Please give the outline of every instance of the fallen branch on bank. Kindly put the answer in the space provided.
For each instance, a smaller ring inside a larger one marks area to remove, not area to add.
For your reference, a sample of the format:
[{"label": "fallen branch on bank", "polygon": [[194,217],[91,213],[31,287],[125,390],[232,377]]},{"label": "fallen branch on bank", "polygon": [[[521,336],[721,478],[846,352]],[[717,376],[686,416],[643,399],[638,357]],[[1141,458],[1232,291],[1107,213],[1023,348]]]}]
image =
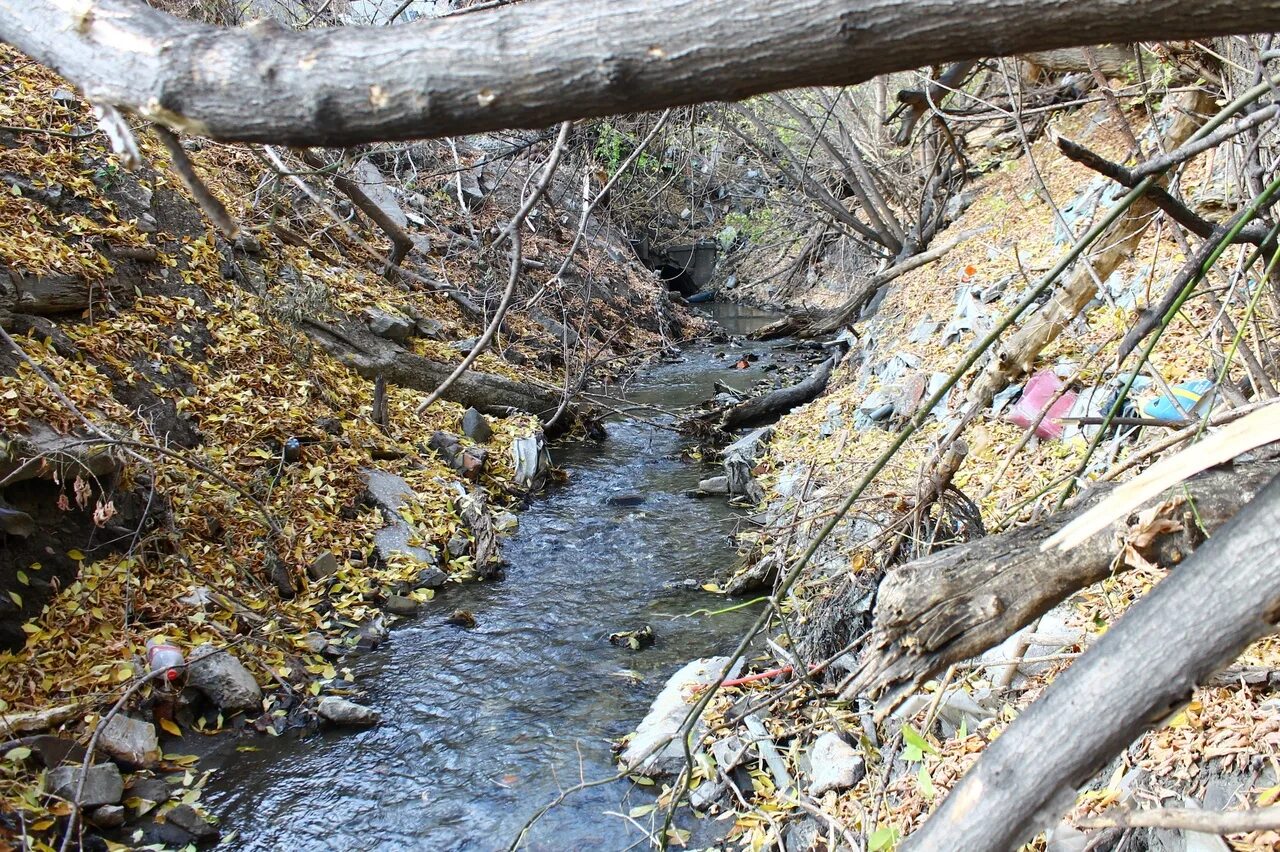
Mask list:
[{"label": "fallen branch on bank", "polygon": [[1171,499],[1161,504],[1160,496],[1143,504],[1147,507],[1164,506],[1162,514],[1149,520],[1146,529],[1131,530],[1128,516],[1119,517],[1081,543],[1067,558],[1039,551],[1043,539],[1106,497],[1112,487],[1094,487],[1078,508],[1031,525],[951,548],[891,569],[880,586],[869,648],[859,667],[841,687],[845,699],[864,693],[884,696],[877,714],[886,714],[926,680],[951,665],[976,656],[999,643],[1077,591],[1113,574],[1121,541],[1129,541],[1141,557],[1157,564],[1179,564],[1201,541],[1237,513],[1280,469],[1280,462],[1258,462],[1204,472],[1166,493]]},{"label": "fallen branch on bank", "polygon": [[1098,817],[1075,821],[1077,827],[1087,829],[1112,828],[1159,828],[1217,835],[1221,836],[1259,831],[1280,829],[1280,805],[1253,810],[1219,812],[1193,809],[1170,808],[1125,812],[1112,812]]},{"label": "fallen branch on bank", "polygon": [[[1273,477],[1259,493],[1177,570],[1172,572],[1130,609],[993,741],[925,824],[901,845],[904,852],[963,849],[979,852],[1016,848],[1059,818],[1076,800],[1076,792],[1146,729],[1156,726],[1191,698],[1193,690],[1234,659],[1250,642],[1274,632],[1280,609],[1280,479]],[[1242,479],[1244,465],[1232,480]]]}]

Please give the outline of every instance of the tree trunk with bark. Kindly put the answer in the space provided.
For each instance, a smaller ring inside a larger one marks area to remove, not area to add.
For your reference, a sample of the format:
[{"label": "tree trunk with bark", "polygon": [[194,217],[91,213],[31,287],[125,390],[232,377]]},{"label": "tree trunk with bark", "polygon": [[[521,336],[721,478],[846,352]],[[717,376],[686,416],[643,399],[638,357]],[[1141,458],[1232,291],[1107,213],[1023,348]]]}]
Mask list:
[{"label": "tree trunk with bark", "polygon": [[1274,632],[1280,616],[1280,478],[1275,479],[1181,566],[1138,602],[992,743],[924,825],[901,846],[904,852],[964,850],[998,852],[1016,848],[1050,825],[1074,804],[1077,791],[1145,730],[1155,727],[1190,699],[1193,690],[1234,659],[1250,642]]},{"label": "tree trunk with bark", "polygon": [[1280,0],[1081,0],[1069,3],[1058,0],[799,0],[783,4],[764,0],[705,0],[695,8],[682,0],[544,0],[387,28],[331,28],[295,32],[259,24],[231,30],[182,20],[133,0],[72,3],[61,0],[0,0],[0,37],[75,82],[93,102],[125,108],[179,131],[222,140],[342,147],[375,141],[467,134],[514,127],[546,127],[558,121],[721,100],[738,100],[764,92],[804,86],[853,84],[881,74],[939,63],[1108,42],[1181,39],[1280,29]]}]

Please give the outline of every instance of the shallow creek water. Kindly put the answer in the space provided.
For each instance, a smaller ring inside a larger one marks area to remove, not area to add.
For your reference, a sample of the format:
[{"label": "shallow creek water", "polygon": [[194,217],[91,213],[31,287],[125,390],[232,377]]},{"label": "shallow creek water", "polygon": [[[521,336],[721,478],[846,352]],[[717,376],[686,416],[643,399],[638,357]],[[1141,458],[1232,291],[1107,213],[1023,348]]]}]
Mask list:
[{"label": "shallow creek water", "polygon": [[[418,617],[395,627],[381,649],[349,663],[383,721],[377,728],[354,733],[330,731],[308,738],[254,738],[255,751],[237,751],[230,737],[201,763],[215,770],[202,801],[221,818],[223,834],[236,833],[228,848],[359,850],[382,849],[485,850],[506,848],[532,814],[568,785],[614,774],[611,742],[633,729],[669,675],[688,660],[730,650],[756,612],[676,618],[672,615],[726,606],[725,599],[674,585],[691,577],[701,583],[723,574],[734,562],[735,513],[720,499],[694,500],[683,493],[717,471],[678,461],[682,437],[636,418],[610,421],[607,440],[554,447],[552,456],[570,477],[520,514],[519,530],[504,545],[505,577],[495,582],[448,588]],[[524,848],[544,850],[621,850],[644,841],[644,835],[620,815],[653,799],[650,789],[619,781],[575,794],[537,823]],[[674,408],[710,397],[717,378],[742,388],[759,378],[770,359],[768,344],[747,344],[765,356],[748,370],[732,370],[733,358],[715,358],[717,352],[744,352],[724,345],[700,344],[687,349],[681,362],[648,366],[625,387],[625,397],[634,403]],[[730,334],[744,334],[772,317],[735,304],[710,306]],[[651,624],[658,638],[655,646],[637,653],[608,644],[607,634]],[[455,607],[473,612],[479,626],[467,631],[444,621]],[[609,506],[610,495],[643,494],[640,506]]]}]

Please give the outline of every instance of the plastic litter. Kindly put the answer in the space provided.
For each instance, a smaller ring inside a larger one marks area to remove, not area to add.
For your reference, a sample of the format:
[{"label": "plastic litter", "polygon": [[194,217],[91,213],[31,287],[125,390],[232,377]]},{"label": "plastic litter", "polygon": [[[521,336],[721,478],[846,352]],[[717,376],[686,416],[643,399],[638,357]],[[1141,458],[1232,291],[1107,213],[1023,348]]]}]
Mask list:
[{"label": "plastic litter", "polygon": [[[1006,418],[1023,429],[1030,427],[1050,400],[1062,387],[1063,383],[1051,370],[1040,370],[1028,381],[1022,396]],[[1058,398],[1034,430],[1038,438],[1057,439],[1063,437],[1064,425],[1060,418],[1067,416],[1077,401],[1076,392],[1068,391]]]},{"label": "plastic litter", "polygon": [[1215,386],[1211,380],[1201,379],[1182,383],[1173,387],[1172,392],[1177,401],[1165,395],[1148,402],[1143,409],[1146,416],[1163,421],[1180,421],[1186,419],[1187,415],[1198,414],[1204,407],[1205,395]]}]

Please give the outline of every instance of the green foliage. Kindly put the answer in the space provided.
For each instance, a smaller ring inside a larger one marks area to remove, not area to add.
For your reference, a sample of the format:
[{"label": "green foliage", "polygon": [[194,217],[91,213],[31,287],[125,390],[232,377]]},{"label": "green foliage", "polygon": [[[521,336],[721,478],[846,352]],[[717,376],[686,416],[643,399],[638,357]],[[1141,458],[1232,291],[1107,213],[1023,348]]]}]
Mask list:
[{"label": "green foliage", "polygon": [[[598,138],[594,150],[596,157],[604,163],[610,177],[617,173],[622,164],[635,150],[635,143],[630,136],[620,131],[611,122],[601,122],[597,129]],[[631,168],[643,173],[656,173],[660,167],[659,161],[648,153],[643,151]]]}]

